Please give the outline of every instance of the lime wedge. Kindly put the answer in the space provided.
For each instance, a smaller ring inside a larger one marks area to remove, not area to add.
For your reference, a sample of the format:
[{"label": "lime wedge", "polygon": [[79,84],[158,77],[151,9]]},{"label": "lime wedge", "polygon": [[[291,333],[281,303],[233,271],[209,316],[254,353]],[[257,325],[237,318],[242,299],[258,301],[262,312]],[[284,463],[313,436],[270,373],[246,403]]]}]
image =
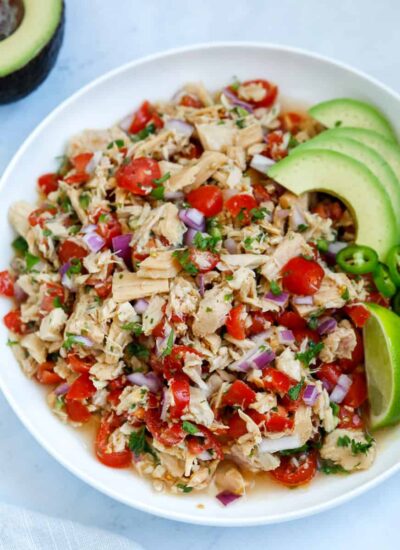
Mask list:
[{"label": "lime wedge", "polygon": [[364,327],[363,335],[364,339],[365,360],[370,408],[370,422],[372,430],[388,426],[400,421],[400,317],[391,311],[375,304],[365,304],[371,315]]}]

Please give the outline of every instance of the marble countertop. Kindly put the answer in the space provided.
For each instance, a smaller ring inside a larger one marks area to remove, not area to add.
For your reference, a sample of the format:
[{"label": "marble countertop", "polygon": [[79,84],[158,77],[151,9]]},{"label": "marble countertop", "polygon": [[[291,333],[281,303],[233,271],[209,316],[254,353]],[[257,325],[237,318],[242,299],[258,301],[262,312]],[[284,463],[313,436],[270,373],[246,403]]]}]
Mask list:
[{"label": "marble countertop", "polygon": [[[400,72],[398,64],[400,7],[398,0],[338,0],[334,2],[323,0],[283,0],[276,2],[265,0],[252,0],[234,5],[226,0],[206,0],[196,3],[179,0],[172,2],[164,0],[121,0],[117,3],[103,0],[66,0],[67,8],[66,36],[56,67],[43,85],[26,99],[11,105],[0,107],[0,174],[26,135],[60,102],[95,77],[125,62],[156,51],[187,44],[215,40],[251,40],[273,42],[301,47],[339,59],[367,72],[395,89],[400,90]],[[0,501],[21,505],[45,513],[108,529],[136,540],[149,550],[160,548],[167,550],[217,550],[274,547],[287,547],[292,544],[297,550],[318,547],[322,549],[352,549],[395,548],[398,537],[398,511],[400,507],[400,474],[396,475],[372,491],[341,507],[310,518],[279,525],[251,528],[230,529],[193,526],[167,521],[133,510],[104,496],[71,475],[43,450],[17,419],[2,395],[0,395]]]}]

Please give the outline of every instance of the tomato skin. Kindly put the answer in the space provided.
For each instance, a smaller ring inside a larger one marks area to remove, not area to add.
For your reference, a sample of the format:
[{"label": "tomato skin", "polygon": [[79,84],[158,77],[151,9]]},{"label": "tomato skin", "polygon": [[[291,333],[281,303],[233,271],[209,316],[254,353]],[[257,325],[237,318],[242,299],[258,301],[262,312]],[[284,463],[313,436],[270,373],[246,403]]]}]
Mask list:
[{"label": "tomato skin", "polygon": [[46,283],[45,288],[45,292],[40,305],[40,312],[46,314],[53,310],[56,307],[54,303],[54,299],[59,299],[62,305],[65,301],[64,290],[62,286],[56,283]]},{"label": "tomato skin", "polygon": [[292,386],[297,383],[284,373],[272,367],[268,367],[263,370],[263,378],[264,388],[270,391],[279,393],[286,394]]},{"label": "tomato skin", "polygon": [[251,324],[247,331],[248,335],[255,335],[260,333],[266,330],[267,326],[274,323],[276,319],[276,314],[273,312],[261,312],[258,311],[250,313],[251,317]]},{"label": "tomato skin", "polygon": [[156,185],[153,180],[161,178],[161,171],[158,162],[153,159],[145,157],[140,157],[135,159],[131,159],[129,163],[121,166],[118,170],[116,174],[117,185],[122,188],[127,190],[134,194],[144,196],[148,195]]},{"label": "tomato skin", "polygon": [[73,259],[82,259],[88,255],[89,251],[83,247],[74,242],[75,241],[67,240],[62,243],[58,249],[58,255],[61,263],[63,264]]},{"label": "tomato skin", "polygon": [[[236,410],[233,415],[229,419],[227,422],[229,428],[227,434],[230,439],[237,439],[243,435],[247,433],[247,429],[245,421],[240,417],[238,412]],[[263,426],[266,420],[266,415],[262,414],[257,411],[253,409],[249,409],[244,412],[260,427]]]},{"label": "tomato skin", "polygon": [[280,456],[281,464],[275,469],[270,472],[273,477],[279,482],[289,487],[294,487],[306,484],[315,476],[317,469],[317,455],[315,451],[310,451],[304,458],[300,457],[301,462],[299,466],[294,464],[291,456]]},{"label": "tomato skin", "polygon": [[155,127],[159,129],[163,127],[164,123],[157,113],[155,109],[148,101],[144,101],[138,110],[134,114],[131,124],[129,128],[129,133],[135,134],[139,132],[145,128],[150,122],[154,123]]},{"label": "tomato skin", "polygon": [[29,214],[28,219],[29,224],[33,227],[39,224],[42,228],[48,219],[49,219],[57,213],[57,208],[50,206],[44,206],[35,210]]},{"label": "tomato skin", "polygon": [[283,286],[287,291],[293,294],[308,296],[316,293],[320,288],[324,275],[324,270],[318,263],[312,260],[306,260],[304,257],[299,256],[289,260],[281,270],[283,276],[282,280]]},{"label": "tomato skin", "polygon": [[170,416],[175,419],[180,418],[189,405],[190,399],[190,390],[189,379],[185,374],[181,373],[174,376],[170,381],[170,386],[174,401],[174,405],[171,405],[169,411]]},{"label": "tomato skin", "polygon": [[258,204],[271,200],[271,196],[263,185],[259,183],[256,183],[252,185],[254,196],[257,203]]},{"label": "tomato skin", "polygon": [[265,97],[259,101],[250,100],[246,99],[246,101],[252,105],[257,108],[262,107],[270,107],[274,102],[277,96],[278,90],[277,86],[264,79],[256,79],[252,80],[246,81],[241,84],[244,88],[246,85],[253,84],[258,84],[262,86],[266,92]]},{"label": "tomato skin", "polygon": [[74,372],[81,374],[88,373],[90,369],[94,364],[96,360],[92,356],[88,356],[81,358],[78,354],[73,352],[69,352],[67,356],[66,360],[68,364]]},{"label": "tomato skin", "polygon": [[255,401],[256,397],[256,393],[244,382],[240,380],[236,380],[229,388],[227,392],[223,395],[223,404],[226,405],[233,406],[237,405],[243,408],[246,408]]},{"label": "tomato skin", "polygon": [[98,460],[103,464],[109,467],[118,468],[123,468],[127,467],[131,464],[132,458],[131,452],[127,449],[117,452],[107,452],[108,442],[110,435],[123,423],[112,413],[102,419],[95,441],[95,450]]},{"label": "tomato skin", "polygon": [[112,280],[111,278],[102,282],[96,283],[93,288],[100,299],[105,299],[111,294],[112,288]]},{"label": "tomato skin", "polygon": [[0,272],[0,295],[8,297],[13,297],[14,295],[14,283],[12,278],[8,270],[7,270]]},{"label": "tomato skin", "polygon": [[192,247],[189,250],[189,259],[195,266],[200,273],[206,273],[214,269],[219,262],[220,258],[218,254],[213,253],[209,251],[202,251]]},{"label": "tomato skin", "polygon": [[339,412],[339,423],[337,428],[346,429],[364,429],[364,423],[361,417],[357,414],[355,412],[353,408],[341,405]]},{"label": "tomato skin", "polygon": [[203,103],[197,98],[192,95],[186,94],[181,97],[181,98],[179,102],[179,105],[187,107],[198,108],[200,108],[204,107]]},{"label": "tomato skin", "polygon": [[66,399],[65,402],[66,411],[70,420],[77,422],[84,423],[90,420],[92,416],[86,405],[76,400],[70,400]]},{"label": "tomato skin", "polygon": [[189,204],[201,212],[207,217],[215,216],[221,212],[223,207],[223,198],[221,190],[215,185],[205,185],[189,192],[186,198]]},{"label": "tomato skin", "polygon": [[46,173],[38,178],[38,186],[40,190],[46,195],[50,194],[52,192],[57,191],[58,187],[58,183],[59,175],[56,173]]},{"label": "tomato skin", "polygon": [[6,327],[11,331],[18,334],[25,334],[27,329],[27,325],[21,321],[21,313],[20,308],[16,310],[12,310],[4,316],[3,320]]},{"label": "tomato skin", "polygon": [[[105,240],[105,244],[109,249],[111,247],[113,238],[122,234],[122,227],[114,213],[100,211],[96,213],[94,220],[97,225],[96,232]],[[105,220],[103,219],[105,216]]]},{"label": "tomato skin", "polygon": [[277,412],[270,411],[267,416],[265,424],[267,431],[276,433],[285,431],[293,429],[294,425],[294,419],[289,417],[283,407],[280,407],[281,410]]},{"label": "tomato skin", "polygon": [[145,411],[145,421],[147,428],[155,439],[167,447],[171,447],[180,443],[185,439],[185,433],[182,428],[180,423],[168,425],[167,423],[162,421],[160,417],[160,412],[159,408],[151,408]]},{"label": "tomato skin", "polygon": [[313,341],[314,343],[318,343],[320,339],[320,338],[317,332],[312,330],[313,329],[306,328],[302,329],[292,329],[293,334],[295,338],[296,343],[300,344],[307,337],[309,341]]},{"label": "tomato skin", "polygon": [[169,379],[173,378],[176,374],[181,372],[184,364],[184,358],[186,353],[192,353],[202,357],[202,354],[194,349],[188,346],[182,345],[175,345],[172,349],[171,354],[164,358],[163,363],[163,371],[165,378],[169,380]]},{"label": "tomato skin", "polygon": [[356,331],[356,338],[357,342],[355,347],[352,353],[352,357],[349,359],[343,358],[345,359],[339,359],[338,362],[342,371],[346,373],[352,372],[357,366],[363,363],[364,359],[364,352],[363,341],[362,336],[359,331]]},{"label": "tomato skin", "polygon": [[352,384],[345,397],[342,404],[355,408],[359,407],[366,401],[367,397],[367,386],[366,381],[365,374],[360,372],[354,372],[352,375]]},{"label": "tomato skin", "polygon": [[85,172],[87,166],[90,161],[93,157],[93,153],[82,153],[75,156],[71,159],[71,162],[76,171],[80,173]]},{"label": "tomato skin", "polygon": [[229,334],[235,339],[242,340],[246,338],[246,329],[245,325],[246,317],[246,310],[244,305],[240,303],[240,305],[233,307],[230,311],[226,320],[226,327]]},{"label": "tomato skin", "polygon": [[242,217],[241,223],[245,224],[249,224],[251,220],[251,209],[257,208],[258,204],[254,197],[248,194],[239,194],[233,196],[226,201],[225,206],[234,218]]},{"label": "tomato skin", "polygon": [[334,387],[335,387],[342,372],[338,364],[334,363],[323,363],[319,368],[315,375],[322,383],[327,391],[332,391]]},{"label": "tomato skin", "polygon": [[70,387],[65,397],[70,400],[79,400],[86,399],[94,395],[97,391],[93,383],[89,377],[89,373],[83,373],[74,381]]},{"label": "tomato skin", "polygon": [[356,327],[362,328],[368,319],[369,319],[370,315],[369,311],[362,305],[350,305],[344,307],[344,310],[351,319]]},{"label": "tomato skin", "polygon": [[278,318],[278,323],[283,326],[290,330],[302,330],[307,328],[307,323],[305,319],[301,317],[298,313],[291,311],[284,311]]},{"label": "tomato skin", "polygon": [[63,380],[58,374],[53,371],[55,365],[52,361],[47,361],[39,365],[35,376],[39,383],[46,385],[52,385],[57,384],[63,381]]}]

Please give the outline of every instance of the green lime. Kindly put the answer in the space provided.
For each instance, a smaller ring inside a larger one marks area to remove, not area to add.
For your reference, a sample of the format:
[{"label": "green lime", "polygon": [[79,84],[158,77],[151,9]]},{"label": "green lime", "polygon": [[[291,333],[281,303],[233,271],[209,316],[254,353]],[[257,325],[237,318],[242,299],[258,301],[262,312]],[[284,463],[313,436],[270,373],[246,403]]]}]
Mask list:
[{"label": "green lime", "polygon": [[390,310],[375,304],[365,304],[371,315],[365,324],[363,334],[364,338],[365,362],[368,386],[368,393],[370,405],[370,420],[372,430],[388,426],[400,421],[400,317]]}]

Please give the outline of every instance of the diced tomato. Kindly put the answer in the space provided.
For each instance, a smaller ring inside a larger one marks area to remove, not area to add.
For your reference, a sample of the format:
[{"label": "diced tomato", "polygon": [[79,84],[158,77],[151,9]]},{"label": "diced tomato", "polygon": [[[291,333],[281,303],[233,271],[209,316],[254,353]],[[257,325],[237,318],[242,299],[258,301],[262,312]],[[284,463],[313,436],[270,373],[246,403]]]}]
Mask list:
[{"label": "diced tomato", "polygon": [[122,227],[114,213],[100,211],[95,214],[95,223],[97,224],[97,228],[96,232],[104,239],[107,247],[111,247],[113,238],[122,234]]},{"label": "diced tomato", "polygon": [[197,425],[198,428],[202,433],[204,437],[204,446],[205,450],[212,451],[217,459],[223,460],[224,456],[221,445],[216,437],[209,429],[202,425]]},{"label": "diced tomato", "polygon": [[280,160],[287,156],[288,152],[286,144],[284,141],[284,136],[282,130],[278,130],[269,133],[266,137],[266,144],[264,149],[261,154],[267,157],[276,161]]},{"label": "diced tomato", "polygon": [[93,153],[82,153],[75,156],[71,159],[71,162],[73,166],[76,170],[78,172],[85,172],[87,166],[93,157]]},{"label": "diced tomato", "polygon": [[104,299],[108,297],[111,293],[112,289],[112,279],[110,278],[102,282],[96,283],[93,287],[95,291],[99,298]]},{"label": "diced tomato", "polygon": [[343,209],[338,201],[330,202],[322,201],[312,208],[312,212],[316,214],[325,219],[329,218],[335,221],[339,221],[343,214]]},{"label": "diced tomato", "polygon": [[108,445],[111,434],[121,425],[122,421],[115,415],[112,413],[103,418],[100,425],[96,438],[95,445],[96,456],[100,462],[109,467],[118,468],[124,468],[130,466],[132,459],[132,454],[127,448],[122,451],[114,452],[108,452]]},{"label": "diced tomato", "polygon": [[129,128],[129,133],[135,134],[139,132],[145,128],[151,122],[159,129],[163,127],[163,121],[159,116],[155,109],[148,101],[144,101],[140,107],[135,113],[132,120],[131,124]]},{"label": "diced tomato", "polygon": [[189,204],[201,212],[207,217],[215,216],[221,212],[223,207],[223,198],[221,190],[215,185],[205,185],[189,192],[186,198]]},{"label": "diced tomato", "polygon": [[292,133],[298,132],[300,128],[300,125],[305,118],[298,113],[294,112],[288,112],[280,115],[279,119],[281,123],[283,131],[288,131]]},{"label": "diced tomato", "polygon": [[169,413],[171,418],[175,419],[180,418],[187,408],[188,408],[190,400],[190,386],[188,377],[182,373],[177,373],[170,381],[170,388],[173,396],[174,404],[170,406]]},{"label": "diced tomato", "polygon": [[37,225],[43,227],[47,220],[54,216],[57,212],[56,207],[50,206],[44,206],[35,210],[29,214],[28,219],[29,224],[33,227]]},{"label": "diced tomato", "polygon": [[329,392],[333,390],[337,383],[339,378],[342,373],[341,369],[338,364],[332,363],[323,363],[319,368],[315,375],[322,382],[324,386]]},{"label": "diced tomato", "polygon": [[313,295],[319,290],[324,276],[324,270],[318,263],[312,260],[307,260],[300,256],[290,259],[281,270],[283,277],[282,281],[284,289],[293,294],[302,295]]},{"label": "diced tomato", "polygon": [[68,391],[65,397],[70,400],[80,400],[89,398],[93,396],[96,392],[96,388],[90,378],[88,372],[82,374],[73,382]]},{"label": "diced tomato", "polygon": [[270,391],[277,392],[277,393],[286,394],[290,388],[297,383],[284,373],[272,367],[268,367],[263,370],[263,378],[264,388]]},{"label": "diced tomato", "polygon": [[[230,418],[227,423],[229,428],[227,434],[230,439],[237,439],[243,435],[247,433],[246,422],[240,417],[238,412],[235,411],[233,415]],[[262,414],[257,411],[253,409],[248,409],[244,412],[260,427],[263,426],[266,420],[266,415]]]},{"label": "diced tomato", "polygon": [[202,354],[193,348],[188,346],[182,345],[175,345],[172,349],[170,354],[164,358],[163,365],[163,371],[166,378],[169,379],[173,378],[177,373],[181,372],[184,364],[185,354],[187,353],[191,353],[202,357]]},{"label": "diced tomato", "polygon": [[50,194],[58,189],[58,183],[59,175],[56,173],[46,173],[38,178],[38,186],[40,190],[46,195]]},{"label": "diced tomato", "polygon": [[7,270],[0,272],[0,295],[8,297],[13,297],[14,295],[14,283],[12,278],[8,270]]},{"label": "diced tomato", "polygon": [[179,102],[180,105],[187,107],[197,108],[201,108],[204,106],[202,102],[196,97],[192,95],[186,94],[181,97],[181,98]]},{"label": "diced tomato", "polygon": [[245,307],[242,303],[240,305],[233,307],[230,311],[226,320],[226,327],[229,334],[235,339],[242,340],[246,338],[246,319],[247,315]]},{"label": "diced tomato", "polygon": [[36,376],[37,380],[42,384],[47,385],[52,385],[57,384],[63,381],[63,380],[58,374],[54,372],[54,368],[55,364],[51,361],[47,361],[40,364],[37,369]]},{"label": "diced tomato", "polygon": [[290,456],[281,456],[280,461],[280,465],[269,473],[279,482],[287,486],[292,487],[303,485],[310,482],[315,475],[317,470],[317,455],[315,451],[311,451],[306,454],[299,455],[295,460]]},{"label": "diced tomato", "polygon": [[351,407],[356,408],[360,407],[366,400],[368,396],[367,393],[367,386],[365,374],[360,372],[355,372],[351,375],[352,379],[352,383],[342,403],[343,404]]},{"label": "diced tomato", "polygon": [[116,389],[111,391],[110,391],[107,396],[107,401],[113,405],[114,407],[118,406],[120,399],[120,397],[123,391],[123,389]]},{"label": "diced tomato", "polygon": [[245,224],[249,224],[251,220],[251,211],[258,206],[257,202],[254,197],[248,194],[238,194],[228,199],[225,204],[226,207],[232,216],[233,217],[238,219],[241,223]]},{"label": "diced tomato", "polygon": [[165,335],[165,325],[166,321],[164,317],[163,317],[161,321],[152,329],[152,335],[155,337],[159,338],[163,338]]},{"label": "diced tomato", "polygon": [[223,395],[223,404],[230,406],[239,406],[243,408],[247,408],[250,404],[254,402],[256,398],[256,393],[244,382],[240,380],[236,380],[229,388],[227,392]]},{"label": "diced tomato", "polygon": [[278,323],[283,326],[291,330],[295,330],[297,329],[301,330],[307,328],[307,323],[305,319],[301,317],[298,313],[291,311],[284,311],[278,318]]},{"label": "diced tomato", "polygon": [[344,310],[354,323],[357,328],[362,328],[370,316],[370,312],[362,305],[349,305],[344,307]]},{"label": "diced tomato", "polygon": [[267,413],[267,418],[265,424],[267,431],[275,433],[293,429],[294,425],[294,418],[288,416],[287,412],[285,411],[283,407],[278,407],[278,412],[271,411]]},{"label": "diced tomato", "polygon": [[[240,87],[244,87],[255,84],[260,86],[264,89],[265,93],[263,98],[257,101],[249,99],[246,96],[245,101],[257,108],[264,107],[270,107],[274,102],[277,96],[278,90],[277,86],[264,79],[256,79],[243,82]],[[237,92],[231,88],[230,90],[237,95]]]},{"label": "diced tomato", "polygon": [[339,423],[337,427],[343,429],[363,429],[364,425],[362,418],[358,415],[352,407],[345,406],[341,405],[339,412]]},{"label": "diced tomato", "polygon": [[21,321],[21,313],[20,309],[16,309],[18,310],[13,310],[6,314],[3,319],[4,323],[9,330],[18,334],[22,334],[26,333],[27,329],[27,325]]},{"label": "diced tomato", "polygon": [[117,185],[122,188],[126,189],[134,194],[144,196],[149,194],[156,185],[153,180],[161,178],[161,172],[158,161],[145,157],[140,157],[135,159],[131,159],[129,163],[121,166],[118,170],[116,174]]},{"label": "diced tomato", "polygon": [[145,420],[147,428],[155,439],[156,439],[165,446],[170,447],[177,445],[182,442],[185,438],[186,433],[184,432],[180,423],[172,424],[169,425],[161,420],[159,408],[151,408],[145,411]]},{"label": "diced tomato", "polygon": [[202,251],[192,247],[189,250],[189,259],[194,265],[200,273],[206,273],[212,270],[219,263],[220,259],[219,255],[208,251]]},{"label": "diced tomato", "polygon": [[55,283],[46,283],[45,288],[44,294],[41,301],[40,305],[40,309],[41,313],[47,314],[51,311],[56,307],[58,307],[57,303],[58,301],[62,304],[64,304],[65,299],[63,287],[59,284]]},{"label": "diced tomato", "polygon": [[260,333],[266,330],[269,325],[274,323],[276,319],[276,314],[273,312],[261,312],[258,311],[250,313],[251,317],[251,324],[247,331],[247,335],[255,335]]},{"label": "diced tomato", "polygon": [[364,359],[364,351],[362,335],[359,331],[356,331],[356,345],[353,351],[352,350],[352,355],[350,359],[345,358],[337,360],[342,371],[347,373],[351,372],[358,366],[363,363]]},{"label": "diced tomato", "polygon": [[66,411],[70,420],[77,422],[84,423],[90,420],[92,415],[86,405],[79,401],[75,400],[70,400],[66,399],[65,402]]},{"label": "diced tomato", "polygon": [[295,338],[296,343],[300,344],[307,337],[309,341],[313,341],[314,343],[318,343],[320,339],[320,338],[317,332],[311,329],[307,328],[302,329],[298,328],[296,329],[292,329],[293,334]]},{"label": "diced tomato", "polygon": [[271,196],[263,185],[259,183],[257,183],[252,186],[255,199],[258,204],[271,200]]},{"label": "diced tomato", "polygon": [[68,364],[74,372],[82,374],[84,373],[88,373],[90,369],[95,363],[95,359],[91,356],[80,357],[77,353],[69,352],[67,356],[66,360]]},{"label": "diced tomato", "polygon": [[73,259],[82,259],[90,253],[87,249],[71,240],[66,240],[59,246],[58,251],[58,255],[61,263],[63,264]]},{"label": "diced tomato", "polygon": [[195,141],[188,144],[187,148],[183,151],[182,151],[181,155],[185,158],[190,159],[195,159],[200,158],[203,152],[203,149],[199,143]]},{"label": "diced tomato", "polygon": [[90,175],[85,172],[77,172],[74,174],[72,174],[64,178],[64,181],[68,184],[81,184],[85,183],[90,179]]}]

